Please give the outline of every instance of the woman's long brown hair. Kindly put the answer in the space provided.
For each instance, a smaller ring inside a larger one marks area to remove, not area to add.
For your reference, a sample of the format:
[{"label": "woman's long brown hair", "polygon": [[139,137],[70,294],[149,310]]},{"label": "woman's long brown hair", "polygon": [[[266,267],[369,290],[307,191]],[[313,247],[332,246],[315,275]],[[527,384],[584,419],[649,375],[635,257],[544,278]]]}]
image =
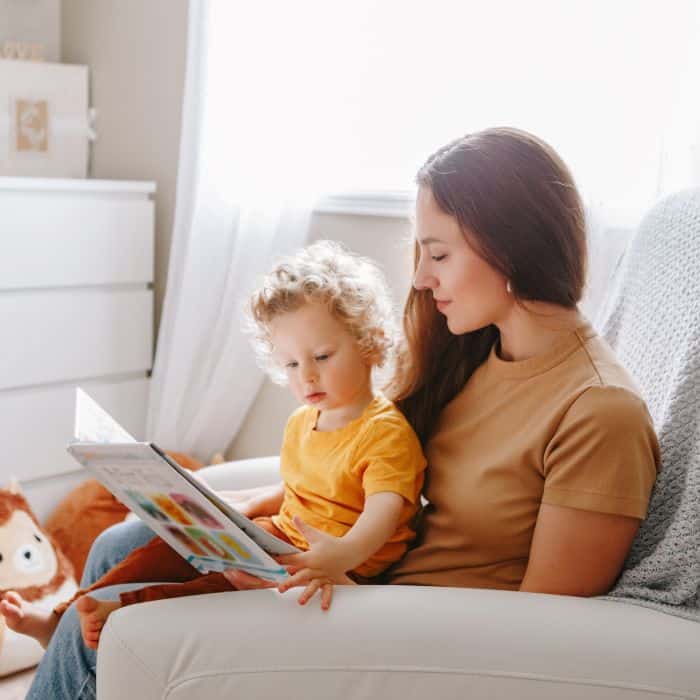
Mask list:
[{"label": "woman's long brown hair", "polygon": [[[470,244],[484,260],[508,279],[517,301],[542,301],[574,309],[582,296],[586,274],[586,238],[583,206],[573,179],[566,165],[550,146],[527,132],[510,128],[493,128],[465,136],[441,148],[428,159],[416,176],[419,187],[430,189],[439,208],[455,218]],[[439,414],[464,386],[473,372],[486,358],[499,335],[496,326],[492,325],[460,335],[450,334],[444,316],[437,311],[430,291],[411,288],[404,309],[404,340],[393,379],[387,388],[387,393],[406,415],[424,444],[434,430]],[[419,249],[416,244],[415,267],[418,263]]]}]

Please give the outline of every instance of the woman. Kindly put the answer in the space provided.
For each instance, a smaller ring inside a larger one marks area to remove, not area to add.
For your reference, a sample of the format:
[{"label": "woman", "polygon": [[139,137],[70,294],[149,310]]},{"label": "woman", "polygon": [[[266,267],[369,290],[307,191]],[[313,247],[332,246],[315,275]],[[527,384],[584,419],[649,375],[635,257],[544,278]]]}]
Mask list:
[{"label": "woman", "polygon": [[[658,446],[651,419],[629,376],[576,308],[584,289],[586,250],[583,208],[570,173],[551,147],[524,131],[500,128],[469,135],[442,148],[429,159],[418,175],[415,275],[405,312],[406,346],[388,394],[397,401],[423,441],[429,464],[425,492],[428,502],[421,519],[417,543],[386,577],[387,583],[479,587],[587,596],[608,592],[617,577],[648,504],[658,465]],[[56,631],[27,698],[78,698],[94,696],[95,654],[83,646],[75,611],[68,610]],[[125,553],[152,537],[142,524],[129,524],[104,534],[92,552],[88,569],[92,581]],[[245,510],[254,516],[266,514],[267,489],[248,494]],[[267,585],[238,571],[229,577],[240,589]],[[100,590],[100,597],[113,598],[115,590]]]}]

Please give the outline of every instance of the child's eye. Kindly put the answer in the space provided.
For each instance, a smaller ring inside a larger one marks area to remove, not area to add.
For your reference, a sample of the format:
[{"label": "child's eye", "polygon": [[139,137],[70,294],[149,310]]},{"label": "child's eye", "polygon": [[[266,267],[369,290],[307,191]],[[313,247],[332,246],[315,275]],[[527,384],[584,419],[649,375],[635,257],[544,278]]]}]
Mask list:
[{"label": "child's eye", "polygon": [[292,362],[289,362],[284,366],[288,369],[292,369],[298,367],[298,362],[294,361],[290,361]]},{"label": "child's eye", "polygon": [[323,354],[317,355],[315,359],[318,361],[323,361],[328,359],[330,355],[327,353]]},{"label": "child's eye", "polygon": [[437,262],[441,261],[447,257],[446,253],[442,255],[438,256],[431,256],[431,259]]}]

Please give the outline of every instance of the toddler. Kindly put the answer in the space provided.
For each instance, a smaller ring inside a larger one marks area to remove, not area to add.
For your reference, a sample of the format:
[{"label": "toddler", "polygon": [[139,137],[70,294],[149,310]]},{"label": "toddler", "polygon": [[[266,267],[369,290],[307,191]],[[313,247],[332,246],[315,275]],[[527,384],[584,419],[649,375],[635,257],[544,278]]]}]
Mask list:
[{"label": "toddler", "polygon": [[[318,242],[276,266],[250,300],[248,312],[256,353],[273,379],[287,383],[302,406],[293,413],[286,426],[280,455],[282,483],[255,522],[266,530],[301,549],[303,553],[278,558],[292,574],[278,587],[306,586],[298,602],[303,604],[320,589],[322,609],[329,609],[334,583],[364,582],[379,574],[403,555],[415,534],[410,524],[417,511],[426,463],[418,438],[401,412],[381,394],[373,391],[372,371],[385,364],[392,349],[392,309],[384,279],[375,265],[332,242]],[[85,645],[96,649],[102,628],[109,614],[123,605],[172,597],[233,590],[225,572],[202,575],[158,537],[135,551],[94,584],[51,612],[38,611],[12,592],[6,594],[0,608],[10,628],[33,636],[46,645],[63,612],[76,598]],[[156,580],[170,582],[120,594],[120,601],[99,601],[84,594],[94,589],[122,583]],[[247,504],[250,493],[232,493],[233,503]]]}]

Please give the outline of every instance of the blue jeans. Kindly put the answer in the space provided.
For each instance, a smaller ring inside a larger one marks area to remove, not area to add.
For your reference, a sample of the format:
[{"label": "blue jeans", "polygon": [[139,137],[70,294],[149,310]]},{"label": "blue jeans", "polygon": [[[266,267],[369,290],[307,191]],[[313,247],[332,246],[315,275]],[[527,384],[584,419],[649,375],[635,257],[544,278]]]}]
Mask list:
[{"label": "blue jeans", "polygon": [[[88,648],[83,644],[79,623],[79,616],[72,605],[62,616],[40,664],[25,700],[94,700],[96,696],[96,652]],[[141,521],[117,524],[103,532],[93,544],[82,576],[81,587],[89,586],[135,549],[145,544],[154,537],[154,533]],[[90,594],[95,598],[117,600],[120,592],[144,587],[143,582],[102,588]]]}]

